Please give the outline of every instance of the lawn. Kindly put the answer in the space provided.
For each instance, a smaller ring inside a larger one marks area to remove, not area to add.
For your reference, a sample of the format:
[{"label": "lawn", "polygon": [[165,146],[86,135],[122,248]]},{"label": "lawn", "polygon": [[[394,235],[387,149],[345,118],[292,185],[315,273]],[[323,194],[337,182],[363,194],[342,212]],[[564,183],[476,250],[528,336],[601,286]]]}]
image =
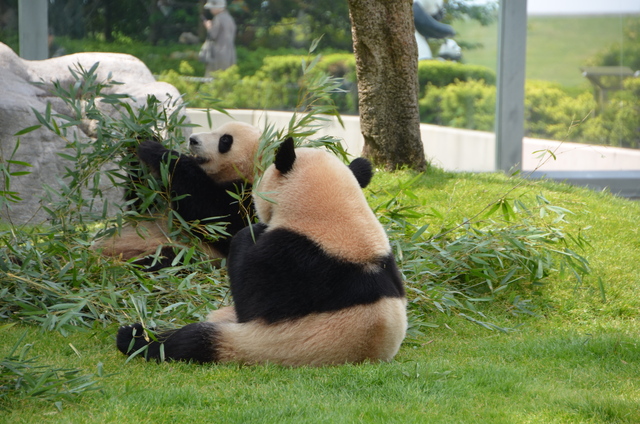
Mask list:
[{"label": "lawn", "polygon": [[[640,281],[640,203],[552,182],[527,182],[497,174],[457,174],[434,170],[416,179],[398,200],[403,205],[414,205],[420,216],[414,219],[416,225],[430,224],[422,237],[429,237],[472,216],[484,219],[488,205],[504,196],[527,203],[540,194],[553,205],[572,211],[552,224],[565,233],[586,235],[592,245],[582,252],[589,260],[593,271],[580,282],[556,271],[536,293],[525,290],[515,292],[532,299],[537,315],[513,315],[498,302],[478,307],[488,320],[511,331],[492,331],[462,318],[454,307],[447,315],[430,308],[412,307],[412,314],[422,314],[423,327],[415,328],[392,363],[351,365],[325,368],[283,368],[278,366],[200,365],[177,363],[152,364],[136,359],[129,362],[113,346],[117,324],[100,325],[70,333],[66,338],[57,332],[42,332],[38,327],[22,324],[0,330],[0,359],[26,330],[25,343],[34,343],[29,355],[38,357],[38,363],[64,368],[79,368],[84,374],[93,374],[101,389],[55,402],[14,394],[0,403],[6,409],[0,416],[0,423],[84,423],[107,422],[129,423],[218,422],[318,423],[322,422],[487,423],[640,423],[640,298],[638,292]],[[385,202],[415,177],[411,172],[378,173],[367,193],[373,207]]]},{"label": "lawn", "polygon": [[[606,15],[602,16],[531,16],[528,19],[527,38],[526,79],[553,81],[565,86],[572,87],[587,84],[579,68],[584,65],[597,53],[622,40],[624,26],[627,21],[640,19],[637,15],[625,16]],[[455,38],[463,41],[482,44],[481,48],[465,51],[462,56],[465,63],[483,65],[495,70],[497,54],[497,22],[484,28],[476,21],[456,21],[453,25],[458,34]]]}]

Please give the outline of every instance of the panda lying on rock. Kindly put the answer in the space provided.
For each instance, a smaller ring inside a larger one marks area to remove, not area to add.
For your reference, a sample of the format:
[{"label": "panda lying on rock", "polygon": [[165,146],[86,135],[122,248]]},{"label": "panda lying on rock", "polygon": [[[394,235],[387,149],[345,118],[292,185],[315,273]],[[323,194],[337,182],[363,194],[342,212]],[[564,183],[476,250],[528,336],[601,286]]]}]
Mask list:
[{"label": "panda lying on rock", "polygon": [[[229,237],[221,236],[211,241],[206,240],[206,234],[195,233],[202,238],[201,248],[212,258],[224,258],[228,254],[231,236],[248,225],[254,211],[250,196],[242,203],[229,193],[250,193],[254,172],[254,160],[258,147],[261,133],[256,127],[240,122],[230,122],[211,132],[191,135],[189,142],[192,155],[184,155],[166,148],[156,141],[145,141],[140,144],[137,152],[139,160],[149,168],[155,176],[159,176],[161,166],[167,163],[170,177],[168,190],[173,200],[171,207],[187,222],[226,224],[225,230]],[[100,240],[94,247],[105,255],[128,260],[137,258],[136,263],[148,266],[147,270],[152,271],[171,265],[174,258],[173,248],[177,243],[169,237],[167,218],[160,218],[125,226],[118,235]],[[156,262],[149,256],[155,254],[159,248],[161,252],[161,260]]]},{"label": "panda lying on rock", "polygon": [[356,159],[347,167],[331,153],[313,148],[294,148],[293,139],[287,139],[278,150],[274,163],[265,172],[253,197],[260,223],[242,229],[233,237],[227,264],[234,305],[213,311],[205,322],[189,324],[179,329],[157,333],[157,341],[150,340],[141,324],[120,327],[117,337],[117,347],[123,354],[130,354],[146,347],[146,359],[206,362],[274,363],[290,366],[317,366],[367,361],[390,361],[398,351],[407,329],[405,290],[385,232],[369,207],[361,188],[368,184],[372,176],[371,164],[363,158]]}]

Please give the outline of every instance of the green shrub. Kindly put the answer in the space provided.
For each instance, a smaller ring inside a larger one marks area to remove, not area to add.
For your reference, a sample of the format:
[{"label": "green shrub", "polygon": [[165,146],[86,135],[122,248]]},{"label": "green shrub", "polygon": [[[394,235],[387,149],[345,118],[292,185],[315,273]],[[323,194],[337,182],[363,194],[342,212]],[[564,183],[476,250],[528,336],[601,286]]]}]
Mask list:
[{"label": "green shrub", "polygon": [[[245,56],[246,50],[239,49],[245,57],[239,58],[236,68],[218,72],[213,82],[202,84],[194,81],[178,82],[179,75],[169,72],[163,73],[159,79],[173,84],[185,95],[185,99],[192,107],[206,107],[210,98],[219,99],[226,108],[239,108],[285,110],[292,110],[298,103],[303,62],[308,57],[303,55],[291,55],[267,56],[267,50],[260,50]],[[330,96],[340,112],[347,114],[358,114],[357,76],[354,56],[350,53],[334,53],[321,57],[314,72],[323,72],[334,78],[342,78],[342,85]],[[489,85],[495,84],[495,74],[489,68],[452,62],[434,61],[420,61],[419,66],[419,79],[421,88],[421,96],[423,96],[427,85],[442,87],[461,81],[482,81]],[[199,99],[195,93],[201,94]]]},{"label": "green shrub", "polygon": [[344,92],[336,92],[332,94],[332,98],[336,106],[341,113],[354,114],[358,114],[358,97],[356,68],[354,55],[349,53],[337,53],[323,56],[318,64],[318,69],[327,74],[335,78],[342,78],[341,90]]},{"label": "green shrub", "polygon": [[85,52],[115,52],[132,55],[144,62],[153,74],[159,74],[172,70],[178,70],[182,61],[188,61],[191,66],[194,70],[192,75],[204,75],[204,64],[198,61],[197,56],[200,45],[186,45],[177,43],[173,43],[164,45],[150,45],[130,40],[122,39],[110,42],[95,38],[72,39],[67,37],[56,37],[56,43],[65,49],[66,54]]},{"label": "green shrub", "polygon": [[242,77],[247,76],[254,75],[263,65],[265,58],[271,56],[302,55],[306,53],[306,49],[298,49],[287,47],[280,47],[272,49],[269,49],[261,47],[251,50],[248,49],[242,46],[237,46],[237,65],[239,69],[239,73]]},{"label": "green shrub", "polygon": [[430,60],[418,61],[418,76],[420,88],[420,98],[425,94],[425,89],[429,84],[438,87],[443,87],[454,83],[457,81],[483,81],[489,85],[495,85],[496,77],[494,72],[490,69],[482,66],[462,64],[457,62]]},{"label": "green shrub", "polygon": [[[200,84],[189,80],[184,78],[185,73],[181,72],[179,73],[173,70],[169,70],[162,74],[162,81],[166,82],[172,85],[182,94],[184,98],[195,98],[197,94]],[[185,68],[182,65],[188,63],[183,61],[180,67],[182,71]]]},{"label": "green shrub", "polygon": [[594,118],[585,123],[582,133],[585,140],[589,142],[614,146],[633,148],[640,148],[640,78],[627,78],[623,84],[623,89],[612,94],[607,104],[602,112]]},{"label": "green shrub", "polygon": [[584,92],[576,97],[571,97],[563,90],[559,84],[540,81],[527,81],[525,88],[525,135],[529,137],[555,140],[580,141],[585,126],[577,124],[586,119],[591,119],[597,104],[590,93]]},{"label": "green shrub", "polygon": [[[242,77],[237,66],[232,67],[215,73],[213,81],[200,85],[199,94],[203,96],[201,101],[188,99],[190,104],[199,107],[207,107],[206,97],[218,99],[225,108],[238,108],[281,110],[290,105],[297,105],[299,87],[298,81],[302,75],[301,61],[285,57],[279,62],[280,57],[267,58],[266,63],[255,75]],[[284,72],[279,75],[274,75],[273,68],[281,65]],[[266,75],[275,76],[275,80],[267,78]]]},{"label": "green shrub", "polygon": [[[597,104],[589,92],[583,92],[574,97],[568,94],[556,83],[537,81],[527,81],[525,88],[525,135],[529,137],[556,140],[571,141],[596,142],[605,144],[633,146],[637,141],[638,115],[638,97],[634,90],[634,80],[628,80],[625,90],[616,94],[601,116],[593,117]],[[427,86],[426,94],[419,101],[421,121],[425,123],[477,130],[492,131],[494,127],[496,88],[481,81],[456,82],[444,87]],[[611,141],[617,135],[628,141],[616,144]]]},{"label": "green shrub", "polygon": [[598,53],[589,61],[589,65],[596,66],[627,66],[634,70],[640,70],[640,20],[634,17],[630,17],[625,24],[623,32],[623,36],[621,42],[613,45]]},{"label": "green shrub", "polygon": [[495,87],[488,85],[481,81],[470,81],[466,82],[456,81],[455,83],[442,87],[431,85],[427,87],[425,96],[419,102],[421,121],[431,124],[486,131],[492,131],[495,111]]},{"label": "green shrub", "polygon": [[[177,89],[186,94],[185,99],[192,107],[206,107],[210,105],[210,99],[218,99],[225,108],[239,108],[285,110],[291,110],[300,104],[303,88],[303,64],[308,64],[309,60],[307,56],[295,55],[265,57],[262,65],[253,75],[242,76],[238,65],[216,73],[213,81],[202,84],[194,82],[181,82]],[[334,78],[340,78],[342,82],[331,95],[331,99],[335,104],[339,111],[349,113],[357,112],[357,88],[355,84],[355,61],[352,54],[333,54],[322,58],[309,73],[316,76],[325,73]],[[176,76],[168,72],[160,76],[163,81],[173,83]]]}]

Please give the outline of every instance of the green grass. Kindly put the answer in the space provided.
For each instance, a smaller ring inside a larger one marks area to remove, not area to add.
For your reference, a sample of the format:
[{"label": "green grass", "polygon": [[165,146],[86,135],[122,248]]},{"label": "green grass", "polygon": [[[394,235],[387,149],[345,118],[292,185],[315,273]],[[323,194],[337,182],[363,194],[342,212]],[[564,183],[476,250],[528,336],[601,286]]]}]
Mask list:
[{"label": "green grass", "polygon": [[[123,365],[124,357],[116,352],[108,332],[95,335],[80,333],[64,338],[56,334],[42,335],[32,329],[28,338],[38,340],[36,348],[49,363],[86,367],[91,373],[101,361],[106,373],[115,373],[99,381],[103,390],[86,394],[76,401],[65,402],[62,412],[45,402],[24,400],[15,402],[0,420],[7,423],[104,422],[133,423],[209,422],[242,423],[250,422],[297,423],[403,422],[520,423],[596,423],[609,422],[634,423],[640,421],[640,388],[636,377],[640,374],[637,325],[575,329],[553,329],[549,323],[528,326],[526,330],[512,335],[493,334],[466,323],[440,317],[441,328],[435,329],[418,345],[406,345],[393,363],[355,365],[317,369],[264,366],[158,364],[139,361]],[[80,353],[81,358],[71,349],[70,344]]]},{"label": "green grass", "polygon": [[[594,272],[580,283],[570,278],[553,278],[534,299],[539,308],[537,317],[513,316],[489,305],[484,310],[498,325],[517,329],[507,333],[489,331],[456,316],[431,312],[424,318],[436,327],[422,327],[422,334],[405,342],[393,363],[353,365],[317,369],[268,366],[159,364],[135,360],[129,362],[114,348],[115,325],[70,333],[69,337],[23,325],[0,331],[0,359],[26,330],[25,342],[35,343],[31,351],[40,363],[62,368],[79,368],[92,375],[102,363],[103,377],[95,377],[102,388],[62,402],[61,412],[52,402],[15,396],[3,405],[0,423],[92,423],[99,422],[142,423],[202,422],[345,423],[363,422],[384,423],[640,423],[640,300],[637,294],[640,281],[640,203],[553,182],[525,183],[509,193],[509,197],[524,199],[542,193],[552,204],[572,210],[565,223],[558,223],[569,233],[585,232],[593,247],[584,253],[589,259]],[[456,174],[433,170],[418,180],[411,191],[417,197],[403,199],[425,213],[416,224],[430,224],[426,236],[473,216],[507,192],[520,180],[497,174]],[[377,204],[413,175],[407,172],[388,173],[377,173],[369,193],[372,205]],[[605,291],[604,299],[597,280],[602,279]]]},{"label": "green grass", "polygon": [[[622,17],[607,15],[605,16],[532,16],[528,17],[526,68],[526,79],[553,81],[568,87],[588,85],[579,68],[584,65],[597,53],[608,48],[613,44],[621,42],[625,23],[631,20],[639,20],[640,16],[635,15]],[[497,54],[497,23],[483,28],[477,21],[455,21],[454,27],[458,34],[455,38],[463,41],[483,44],[482,48],[465,51],[462,58],[466,63],[482,65],[495,70]]]}]

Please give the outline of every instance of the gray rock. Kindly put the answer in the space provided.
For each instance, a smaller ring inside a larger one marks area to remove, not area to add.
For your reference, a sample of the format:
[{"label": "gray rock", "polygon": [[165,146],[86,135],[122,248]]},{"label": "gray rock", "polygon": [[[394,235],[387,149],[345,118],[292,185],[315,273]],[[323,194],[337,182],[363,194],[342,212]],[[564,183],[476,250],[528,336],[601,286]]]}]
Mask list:
[{"label": "gray rock", "polygon": [[[20,193],[21,202],[8,204],[0,199],[0,218],[14,224],[39,223],[46,219],[47,215],[42,209],[41,199],[45,184],[57,187],[56,180],[64,174],[65,165],[69,162],[56,154],[65,150],[65,141],[44,127],[17,137],[16,133],[26,128],[39,124],[33,110],[43,114],[49,102],[53,113],[69,114],[69,108],[58,98],[51,95],[49,91],[53,86],[54,80],[66,87],[75,82],[69,69],[75,69],[79,65],[88,71],[96,62],[100,62],[96,72],[99,81],[104,81],[109,77],[123,84],[103,90],[105,94],[129,94],[132,98],[131,103],[134,107],[145,104],[148,95],[153,95],[170,109],[169,101],[175,102],[181,94],[170,84],[156,81],[150,71],[143,62],[130,55],[110,53],[79,53],[38,61],[25,60],[16,55],[7,45],[0,43],[0,129],[0,155],[3,162],[9,159],[19,139],[19,146],[12,160],[31,163],[32,167],[11,166],[11,171],[32,171],[27,175],[11,177],[9,190]],[[72,129],[79,138],[89,140],[95,135],[95,123],[86,119],[76,128]],[[104,187],[110,202],[120,201],[122,196],[121,190],[110,187],[108,183]],[[109,105],[102,105],[102,112],[114,116],[115,112]],[[0,172],[0,190],[5,190],[5,175]],[[38,86],[32,83],[43,83]]]}]

